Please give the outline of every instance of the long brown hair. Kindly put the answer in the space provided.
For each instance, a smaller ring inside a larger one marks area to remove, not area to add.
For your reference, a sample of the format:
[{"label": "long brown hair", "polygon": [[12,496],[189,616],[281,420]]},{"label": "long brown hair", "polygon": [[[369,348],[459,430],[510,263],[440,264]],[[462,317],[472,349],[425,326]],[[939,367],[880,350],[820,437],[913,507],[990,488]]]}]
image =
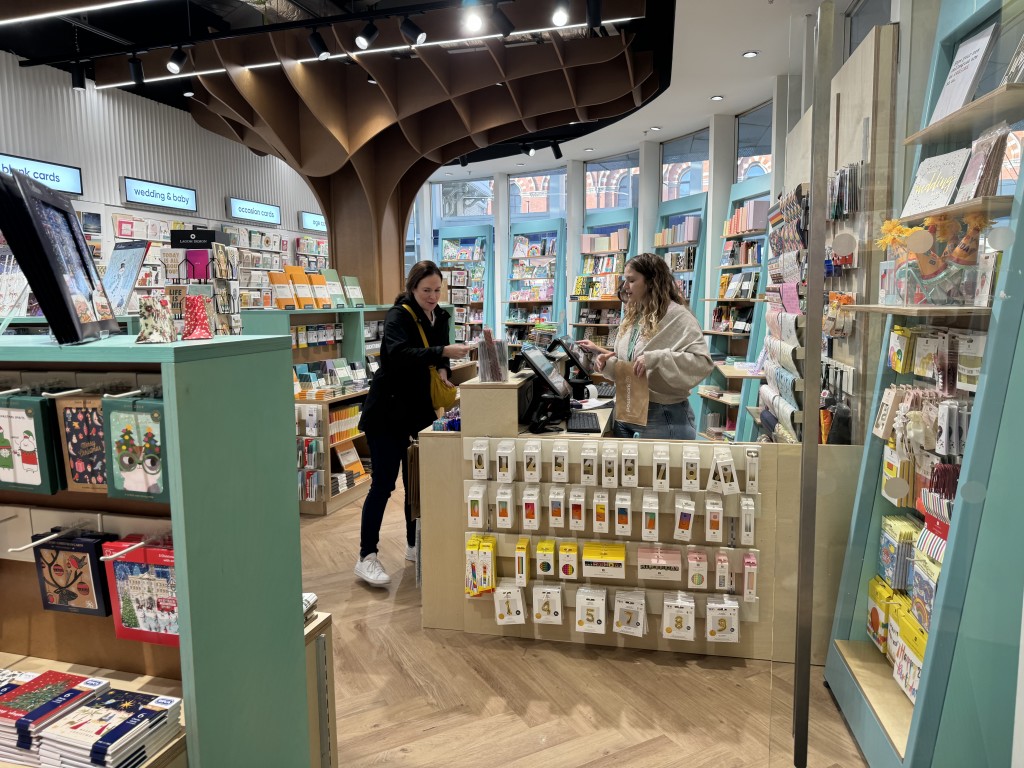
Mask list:
[{"label": "long brown hair", "polygon": [[671,302],[688,306],[681,293],[665,260],[660,256],[650,253],[642,253],[629,260],[625,266],[630,267],[645,279],[646,293],[640,302],[627,302],[622,322],[623,326],[639,325],[641,333],[646,338],[652,337],[657,331],[660,321],[666,313]]},{"label": "long brown hair", "polygon": [[409,270],[406,281],[405,291],[396,297],[395,303],[407,303],[413,301],[413,292],[421,281],[426,278],[435,275],[444,279],[443,274],[437,264],[430,260],[423,260],[413,265]]}]

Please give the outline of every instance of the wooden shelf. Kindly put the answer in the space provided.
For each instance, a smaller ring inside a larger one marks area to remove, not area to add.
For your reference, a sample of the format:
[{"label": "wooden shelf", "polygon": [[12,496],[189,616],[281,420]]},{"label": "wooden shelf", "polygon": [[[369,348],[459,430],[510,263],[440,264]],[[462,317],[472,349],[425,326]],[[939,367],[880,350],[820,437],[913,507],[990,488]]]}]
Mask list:
[{"label": "wooden shelf", "polygon": [[948,142],[966,143],[977,136],[982,131],[1005,119],[1011,124],[1017,120],[1024,107],[1024,84],[1006,84],[982,96],[949,115],[906,138],[903,144],[908,145]]},{"label": "wooden shelf", "polygon": [[736,271],[745,269],[756,268],[760,268],[763,264],[742,264],[738,265],[728,265],[720,266],[719,269],[721,271]]},{"label": "wooden shelf", "polygon": [[738,338],[750,338],[750,333],[737,333],[726,331],[706,331],[702,331],[703,335],[707,335],[727,337]]},{"label": "wooden shelf", "polygon": [[691,274],[695,273],[696,270],[692,269],[688,269],[686,270],[674,270],[673,269],[672,274]]},{"label": "wooden shelf", "polygon": [[919,222],[930,216],[945,215],[951,218],[959,218],[972,213],[982,213],[992,220],[1009,215],[1012,209],[1013,196],[990,196],[977,198],[957,204],[942,207],[899,218],[900,223],[912,223]]},{"label": "wooden shelf", "polygon": [[296,255],[309,256],[329,258],[329,254],[324,254],[301,251],[297,250],[295,253]]},{"label": "wooden shelf", "polygon": [[720,373],[727,379],[765,379],[764,373],[751,373],[743,369],[738,368],[733,365],[723,365],[716,365],[714,370]]},{"label": "wooden shelf", "polygon": [[746,410],[753,420],[758,427],[761,427],[761,415],[762,409],[754,406],[746,406]]},{"label": "wooden shelf", "polygon": [[736,398],[734,399],[730,397],[716,397],[703,393],[698,393],[701,398],[707,400],[723,404],[729,407],[738,407],[740,404],[740,397],[738,393],[736,394]]},{"label": "wooden shelf", "polygon": [[532,327],[538,323],[530,322],[505,321],[505,325],[517,326]]},{"label": "wooden shelf", "polygon": [[524,305],[547,304],[553,304],[553,298],[548,299],[530,299],[510,300],[505,303],[511,305]]},{"label": "wooden shelf", "polygon": [[914,706],[893,678],[892,669],[885,656],[870,641],[854,641],[836,640],[834,644],[837,651],[901,759],[905,756],[913,714]]},{"label": "wooden shelf", "polygon": [[748,237],[762,236],[766,235],[766,230],[747,230],[747,231],[735,233],[727,235],[723,235],[721,239],[728,240],[742,239]]},{"label": "wooden shelf", "polygon": [[619,324],[611,324],[589,323],[573,323],[570,327],[604,327],[608,328],[615,327],[619,327]]},{"label": "wooden shelf", "polygon": [[583,303],[614,303],[618,304],[622,301],[617,298],[582,298],[570,297],[570,302]]},{"label": "wooden shelf", "polygon": [[696,240],[692,241],[688,241],[672,243],[671,244],[659,245],[654,246],[655,250],[675,248],[676,247],[686,247],[699,245],[699,241]]},{"label": "wooden shelf", "polygon": [[764,297],[759,297],[757,298],[708,298],[702,299],[703,302],[716,303],[741,303],[745,304],[758,303],[763,303],[767,301]]},{"label": "wooden shelf", "polygon": [[698,436],[710,442],[729,443],[733,441],[723,435],[716,436],[708,432],[699,432]]},{"label": "wooden shelf", "polygon": [[992,307],[957,306],[945,305],[891,305],[869,304],[849,304],[842,307],[844,311],[852,312],[907,316],[912,317],[957,317],[990,316]]},{"label": "wooden shelf", "polygon": [[364,432],[360,431],[353,435],[346,437],[337,439],[329,444],[331,448],[337,447],[347,442],[353,441],[360,438],[364,438],[366,436]]},{"label": "wooden shelf", "polygon": [[617,250],[596,251],[592,252],[581,252],[581,256],[597,256],[604,255],[623,254],[627,253],[628,249],[621,249]]},{"label": "wooden shelf", "polygon": [[329,398],[317,399],[295,398],[296,404],[322,404],[331,405],[356,399],[364,396],[369,393],[369,389],[356,392],[347,393]]}]

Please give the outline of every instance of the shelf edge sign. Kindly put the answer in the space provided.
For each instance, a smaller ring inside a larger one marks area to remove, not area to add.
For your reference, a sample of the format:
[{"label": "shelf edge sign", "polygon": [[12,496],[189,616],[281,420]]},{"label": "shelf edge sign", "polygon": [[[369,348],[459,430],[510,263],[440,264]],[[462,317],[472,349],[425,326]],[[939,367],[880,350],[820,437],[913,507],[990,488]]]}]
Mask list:
[{"label": "shelf edge sign", "polygon": [[227,201],[227,214],[230,218],[276,226],[281,224],[281,207],[274,205],[261,203],[237,198],[229,197]]},{"label": "shelf edge sign", "polygon": [[9,174],[13,171],[18,171],[53,190],[72,195],[83,195],[81,168],[52,163],[6,154],[0,154],[0,171]]},{"label": "shelf edge sign", "polygon": [[326,218],[322,215],[300,210],[299,215],[299,228],[305,230],[319,232],[327,232]]},{"label": "shelf edge sign", "polygon": [[121,190],[124,204],[129,204],[193,212],[197,212],[197,194],[195,189],[174,186],[126,176],[121,179]]}]

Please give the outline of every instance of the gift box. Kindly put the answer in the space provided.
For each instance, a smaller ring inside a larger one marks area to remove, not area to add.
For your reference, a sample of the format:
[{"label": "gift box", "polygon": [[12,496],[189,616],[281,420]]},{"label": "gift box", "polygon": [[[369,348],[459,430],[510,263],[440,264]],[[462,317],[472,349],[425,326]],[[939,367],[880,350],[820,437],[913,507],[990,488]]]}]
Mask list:
[{"label": "gift box", "polygon": [[107,460],[102,398],[98,396],[71,396],[56,398],[56,409],[61,430],[61,446],[64,460],[68,490],[77,492],[106,493],[107,489],[106,480]]},{"label": "gift box", "polygon": [[[114,619],[115,635],[120,638],[171,646],[179,645],[178,615],[173,545],[168,541],[144,546],[127,553],[118,559],[106,561],[107,580]],[[117,555],[143,540],[142,535],[132,535],[103,545],[103,555]]]},{"label": "gift box", "polygon": [[110,399],[103,402],[105,427],[106,455],[110,457],[107,475],[107,492],[111,498],[130,498],[169,503],[168,475],[166,464],[166,452],[162,427],[164,412],[162,399],[139,398],[134,400]]},{"label": "gift box", "polygon": [[[98,616],[109,616],[111,611],[107,584],[100,559],[103,544],[114,539],[115,535],[92,532],[83,532],[77,535],[58,538],[35,547],[33,551],[44,610],[49,610]],[[48,533],[34,533],[31,541],[37,541],[63,529],[55,528]]]},{"label": "gift box", "polygon": [[0,398],[0,489],[15,490],[43,494],[54,494],[64,486],[61,452],[54,435],[54,401],[48,398],[25,394]]}]

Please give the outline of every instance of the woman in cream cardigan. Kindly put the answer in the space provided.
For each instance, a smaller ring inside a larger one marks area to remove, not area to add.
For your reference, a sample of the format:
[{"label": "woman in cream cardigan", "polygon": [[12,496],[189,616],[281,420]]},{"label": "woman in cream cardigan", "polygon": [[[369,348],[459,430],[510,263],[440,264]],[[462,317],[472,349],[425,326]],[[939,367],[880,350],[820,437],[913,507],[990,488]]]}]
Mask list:
[{"label": "woman in cream cardigan", "polygon": [[665,261],[655,254],[643,253],[626,262],[620,296],[626,305],[613,350],[606,350],[585,339],[579,343],[586,351],[597,354],[595,366],[600,372],[614,358],[632,363],[633,374],[648,379],[650,401],[646,427],[615,420],[615,437],[629,438],[636,435],[644,439],[696,439],[695,419],[688,400],[691,389],[706,377],[714,366],[697,319],[687,306]]}]

